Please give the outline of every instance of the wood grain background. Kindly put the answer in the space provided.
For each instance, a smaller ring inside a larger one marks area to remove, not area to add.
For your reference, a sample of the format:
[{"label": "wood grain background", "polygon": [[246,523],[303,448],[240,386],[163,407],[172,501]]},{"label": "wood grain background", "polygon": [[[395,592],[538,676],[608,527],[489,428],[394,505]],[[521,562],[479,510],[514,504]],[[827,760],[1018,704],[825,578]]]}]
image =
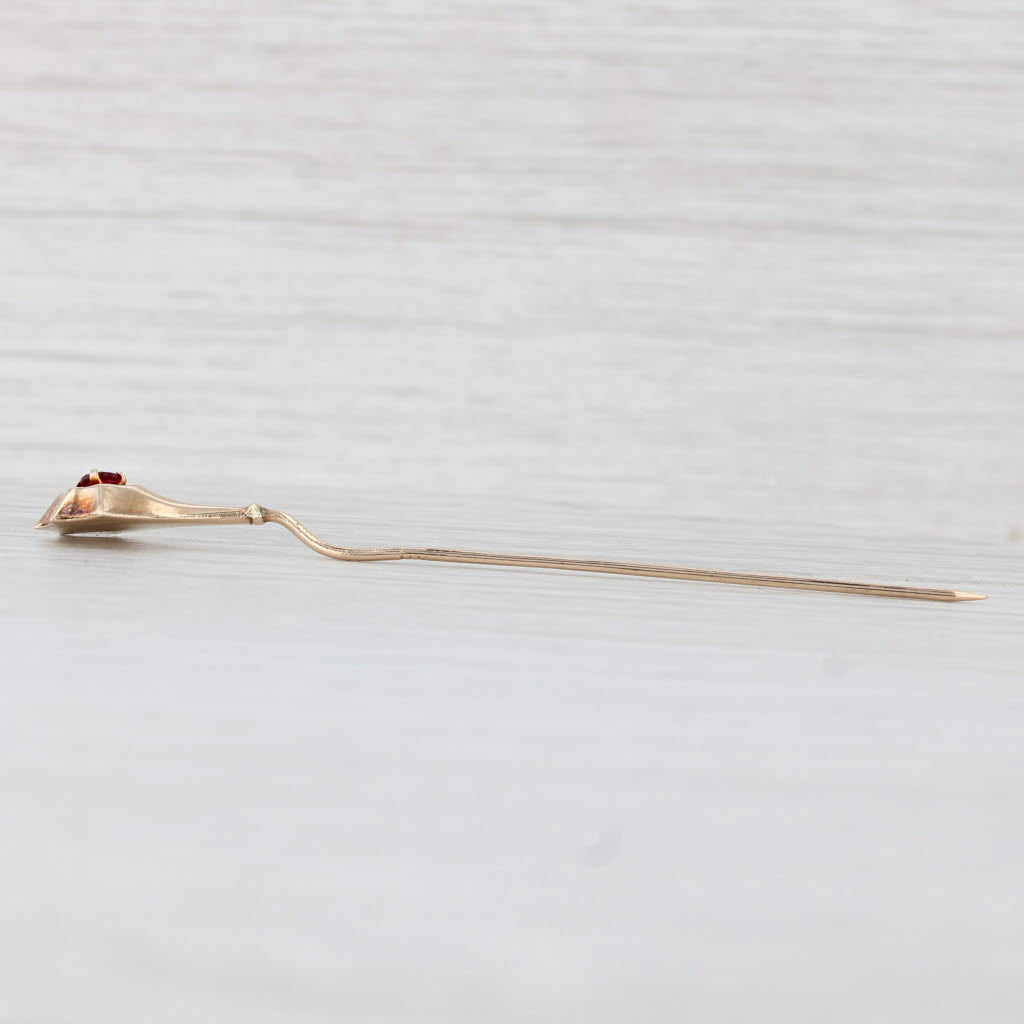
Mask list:
[{"label": "wood grain background", "polygon": [[[4,455],[0,621],[7,669],[0,693],[0,1019],[6,1022],[353,1021],[1017,1021],[1021,1016],[1024,595],[1024,351],[1022,339],[1024,16],[1018,4],[961,0],[413,2],[44,0],[0,9],[0,424]],[[276,529],[53,541],[28,529],[53,496],[95,465],[185,500],[282,506],[335,542],[459,545],[952,585],[993,595],[987,603],[945,607],[711,586],[427,564],[347,566],[317,558]]]}]

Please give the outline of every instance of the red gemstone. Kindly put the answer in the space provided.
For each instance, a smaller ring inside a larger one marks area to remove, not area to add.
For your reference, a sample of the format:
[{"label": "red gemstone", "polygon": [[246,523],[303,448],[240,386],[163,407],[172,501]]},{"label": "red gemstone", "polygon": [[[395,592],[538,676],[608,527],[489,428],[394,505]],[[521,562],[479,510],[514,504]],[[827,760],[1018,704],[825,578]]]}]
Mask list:
[{"label": "red gemstone", "polygon": [[83,476],[77,484],[78,487],[84,487],[99,484],[107,484],[122,485],[126,484],[126,477],[120,473],[105,471],[94,471]]}]

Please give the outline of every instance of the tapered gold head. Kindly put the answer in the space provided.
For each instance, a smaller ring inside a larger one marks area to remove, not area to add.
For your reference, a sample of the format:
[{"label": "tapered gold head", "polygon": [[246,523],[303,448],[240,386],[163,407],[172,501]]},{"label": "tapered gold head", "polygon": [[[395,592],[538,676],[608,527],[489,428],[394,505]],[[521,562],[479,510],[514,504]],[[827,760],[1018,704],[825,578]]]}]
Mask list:
[{"label": "tapered gold head", "polygon": [[257,521],[254,514],[247,509],[188,504],[162,497],[140,486],[128,485],[123,474],[104,471],[94,471],[83,476],[76,486],[56,497],[36,525],[35,529],[50,529],[63,534],[94,532],[112,532],[186,525],[250,523]]}]

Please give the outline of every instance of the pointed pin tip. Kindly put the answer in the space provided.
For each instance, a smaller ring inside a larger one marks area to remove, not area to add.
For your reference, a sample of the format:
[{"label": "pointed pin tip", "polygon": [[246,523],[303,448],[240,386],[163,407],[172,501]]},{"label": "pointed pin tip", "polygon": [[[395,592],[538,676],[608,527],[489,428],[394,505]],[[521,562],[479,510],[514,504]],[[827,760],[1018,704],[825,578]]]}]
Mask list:
[{"label": "pointed pin tip", "polygon": [[987,595],[982,595],[968,592],[958,591],[954,591],[954,600],[959,601],[968,601],[983,600],[987,599]]}]

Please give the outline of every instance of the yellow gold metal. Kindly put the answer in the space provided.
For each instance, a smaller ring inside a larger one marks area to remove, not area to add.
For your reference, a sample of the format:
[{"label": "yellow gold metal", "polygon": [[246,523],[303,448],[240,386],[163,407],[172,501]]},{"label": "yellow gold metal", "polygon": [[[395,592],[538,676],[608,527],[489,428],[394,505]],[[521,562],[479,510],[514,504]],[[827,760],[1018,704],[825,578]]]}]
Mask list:
[{"label": "yellow gold metal", "polygon": [[897,584],[881,584],[691,568],[604,560],[493,553],[429,547],[348,548],[324,543],[289,514],[265,508],[255,503],[236,508],[188,504],[165,498],[137,485],[97,484],[74,488],[56,498],[36,525],[37,529],[51,529],[62,534],[120,531],[174,526],[278,523],[310,548],[327,557],[347,561],[418,560],[564,570],[662,578],[909,599],[949,602],[980,600],[986,596],[957,590]]}]

